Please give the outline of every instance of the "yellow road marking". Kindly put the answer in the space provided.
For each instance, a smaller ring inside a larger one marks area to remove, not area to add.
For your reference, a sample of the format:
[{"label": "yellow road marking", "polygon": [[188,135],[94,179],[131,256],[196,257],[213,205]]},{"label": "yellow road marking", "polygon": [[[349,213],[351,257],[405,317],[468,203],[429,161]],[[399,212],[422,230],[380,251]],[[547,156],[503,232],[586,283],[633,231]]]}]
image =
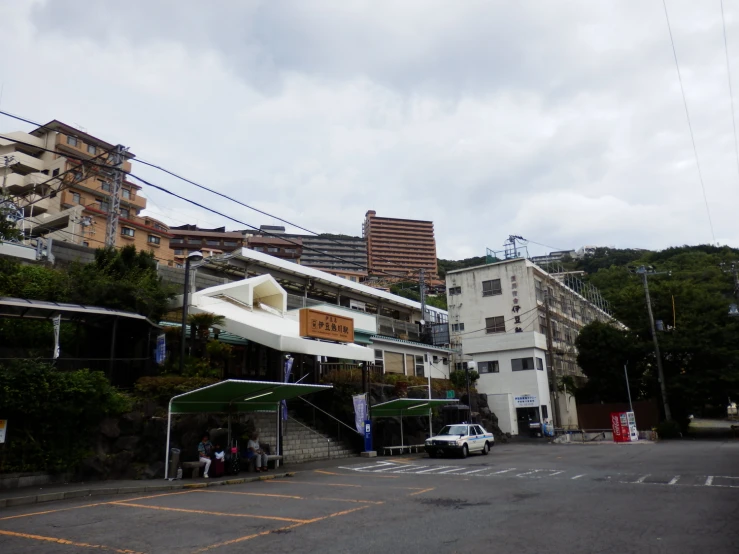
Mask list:
[{"label": "yellow road marking", "polygon": [[78,509],[101,506],[113,504],[117,502],[129,502],[139,500],[175,495],[188,494],[195,491],[182,491],[137,497],[113,502],[105,502],[93,503],[77,506],[34,512],[11,516],[1,517],[0,521],[40,515],[50,514],[60,512]]},{"label": "yellow road marking", "polygon": [[241,495],[263,497],[283,498],[283,499],[314,500],[319,500],[341,502],[348,502],[374,504],[383,504],[383,501],[376,501],[357,499],[348,499],[319,497],[309,497],[286,495],[277,494],[257,493],[230,491],[210,490],[202,490],[201,492],[212,494],[220,494]]},{"label": "yellow road marking", "polygon": [[435,488],[429,488],[421,490],[410,494],[409,496],[413,496],[422,494],[430,491],[435,490]]},{"label": "yellow road marking", "polygon": [[142,554],[133,550],[123,549],[119,549],[102,545],[99,545],[77,542],[59,538],[28,534],[2,530],[0,530],[0,535],[3,535],[13,537],[24,538],[55,543],[63,545],[69,545],[79,547],[92,548],[101,550],[105,550],[122,554]]},{"label": "yellow road marking", "polygon": [[305,523],[312,520],[307,520],[274,516],[267,516],[248,514],[238,514],[188,509],[156,506],[152,506],[141,504],[133,504],[123,501],[121,502],[111,502],[110,504],[118,506],[123,506],[156,510],[198,514],[228,517],[253,518],[298,523]]},{"label": "yellow road marking", "polygon": [[313,470],[317,473],[329,475],[343,475],[340,473],[330,472],[321,470]]},{"label": "yellow road marking", "polygon": [[258,537],[289,530],[328,519],[333,517],[337,517],[368,508],[370,506],[363,506],[335,513],[329,515],[288,526],[276,529],[253,534],[212,545],[195,551],[193,554],[199,554],[223,546],[231,545],[246,541]]},{"label": "yellow road marking", "polygon": [[320,483],[306,482],[290,480],[291,481],[268,481],[271,483],[278,484],[305,484],[323,486],[348,487],[362,488],[362,485],[350,484],[325,483]]}]

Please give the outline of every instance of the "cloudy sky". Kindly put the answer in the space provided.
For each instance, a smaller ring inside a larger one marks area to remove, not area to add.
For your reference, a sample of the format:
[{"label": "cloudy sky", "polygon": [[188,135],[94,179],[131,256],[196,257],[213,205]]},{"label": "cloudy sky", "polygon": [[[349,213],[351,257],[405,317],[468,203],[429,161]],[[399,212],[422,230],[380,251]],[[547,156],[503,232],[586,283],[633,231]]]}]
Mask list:
[{"label": "cloudy sky", "polygon": [[[1,109],[41,122],[57,118],[113,143],[129,145],[136,155],[312,230],[359,235],[365,211],[373,208],[380,216],[434,220],[440,258],[458,258],[484,254],[486,246],[497,250],[510,233],[555,248],[577,248],[585,244],[654,248],[713,242],[661,0],[592,1],[282,0],[84,2],[75,0],[0,0],[4,53],[0,60]],[[739,247],[739,179],[719,0],[667,2],[716,241]],[[136,165],[133,172],[249,224],[276,224],[274,220],[209,194],[152,169]],[[151,211],[168,222],[245,227],[145,188]],[[736,106],[739,110],[739,3],[725,2],[726,24]],[[29,126],[0,115],[0,130],[29,130]],[[532,244],[533,255],[548,249]]]}]

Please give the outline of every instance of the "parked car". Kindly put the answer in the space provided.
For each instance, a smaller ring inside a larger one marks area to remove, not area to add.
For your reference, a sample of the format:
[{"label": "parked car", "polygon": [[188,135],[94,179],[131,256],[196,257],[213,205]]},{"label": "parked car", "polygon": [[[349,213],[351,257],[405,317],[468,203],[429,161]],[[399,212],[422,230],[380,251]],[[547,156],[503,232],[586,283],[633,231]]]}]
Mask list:
[{"label": "parked car", "polygon": [[487,432],[480,424],[463,424],[446,425],[438,434],[425,440],[425,450],[432,459],[438,455],[455,454],[465,459],[469,453],[478,452],[487,455],[489,451],[494,445],[494,434]]}]

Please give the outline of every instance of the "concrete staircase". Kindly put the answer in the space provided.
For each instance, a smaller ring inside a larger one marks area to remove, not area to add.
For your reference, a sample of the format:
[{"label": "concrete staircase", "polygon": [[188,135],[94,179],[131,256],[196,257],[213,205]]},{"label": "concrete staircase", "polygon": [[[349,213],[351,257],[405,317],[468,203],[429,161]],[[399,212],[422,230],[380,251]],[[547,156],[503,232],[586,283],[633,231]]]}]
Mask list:
[{"label": "concrete staircase", "polygon": [[[302,421],[291,417],[283,425],[283,463],[290,464],[321,460],[345,458],[356,456],[357,452],[351,445],[316,430]],[[250,414],[260,431],[260,442],[266,443],[274,448],[276,441],[275,416],[270,414]]]}]

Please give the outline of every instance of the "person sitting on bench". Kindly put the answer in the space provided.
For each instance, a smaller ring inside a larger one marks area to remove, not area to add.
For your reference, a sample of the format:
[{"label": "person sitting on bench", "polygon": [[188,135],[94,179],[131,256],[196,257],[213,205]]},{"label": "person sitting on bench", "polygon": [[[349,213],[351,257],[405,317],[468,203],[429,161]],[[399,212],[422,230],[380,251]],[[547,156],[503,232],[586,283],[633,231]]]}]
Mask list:
[{"label": "person sitting on bench", "polygon": [[201,442],[198,445],[198,454],[200,463],[205,466],[204,471],[204,478],[209,478],[209,475],[208,475],[211,463],[211,457],[213,448],[212,444],[209,439],[209,435],[206,433],[203,437]]},{"label": "person sitting on bench", "polygon": [[258,440],[259,436],[259,432],[255,431],[251,436],[247,444],[246,458],[251,462],[254,458],[255,462],[255,472],[268,471],[267,460],[267,454],[262,450]]}]

